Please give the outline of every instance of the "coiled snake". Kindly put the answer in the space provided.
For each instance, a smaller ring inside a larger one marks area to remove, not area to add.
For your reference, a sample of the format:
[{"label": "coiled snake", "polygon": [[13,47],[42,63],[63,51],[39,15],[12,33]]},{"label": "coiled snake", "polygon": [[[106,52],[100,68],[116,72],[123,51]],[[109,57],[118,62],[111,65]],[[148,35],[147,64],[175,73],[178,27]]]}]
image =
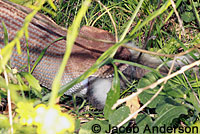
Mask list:
[{"label": "coiled snake", "polygon": [[[50,89],[51,89],[51,85],[60,65],[65,51],[66,41],[65,39],[52,43],[52,42],[61,37],[65,37],[67,33],[66,29],[55,24],[52,20],[45,16],[38,13],[32,20],[28,28],[29,35],[28,42],[29,49],[30,55],[30,67],[32,68],[35,62],[42,51],[51,43],[40,62],[36,66],[32,74],[40,81],[40,84]],[[114,36],[110,33],[106,31],[97,28],[84,26],[81,29],[78,37],[73,48],[72,52],[61,81],[62,85],[66,84],[75,78],[79,76],[92,66],[100,55],[110,47],[114,44],[105,43],[88,39],[89,38],[106,40],[110,41],[114,41]],[[0,0],[0,22],[4,22],[6,26],[8,32],[9,42],[15,37],[16,33],[22,26],[25,18],[27,14],[31,12],[31,9],[9,2],[4,0]],[[26,40],[24,36],[20,41],[22,53],[20,56],[17,52],[15,48],[11,59],[11,63],[12,67],[16,67],[18,69],[23,66],[27,66],[21,71],[28,71],[28,64],[27,51]],[[112,67],[108,65],[105,65],[96,72],[93,76],[100,77],[109,77],[112,73]],[[130,57],[130,53],[127,49],[121,48],[116,55],[116,59],[117,58],[128,60]],[[0,48],[4,47],[4,35],[3,28],[2,24],[0,24]],[[79,84],[69,90],[68,90],[66,94],[71,94],[77,91],[77,88],[81,88],[81,84]],[[120,65],[122,70],[126,68],[126,65]]]}]

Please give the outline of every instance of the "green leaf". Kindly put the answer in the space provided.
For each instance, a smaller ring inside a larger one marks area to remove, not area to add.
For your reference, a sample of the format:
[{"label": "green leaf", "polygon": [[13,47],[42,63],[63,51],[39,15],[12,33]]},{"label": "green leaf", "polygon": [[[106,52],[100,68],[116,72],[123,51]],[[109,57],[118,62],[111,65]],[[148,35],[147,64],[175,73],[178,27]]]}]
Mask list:
[{"label": "green leaf", "polygon": [[96,132],[96,133],[101,134],[105,134],[105,131],[108,130],[109,130],[109,125],[107,121],[91,120],[93,121],[89,121],[89,122],[84,124],[81,128],[79,132],[79,134],[92,134]]},{"label": "green leaf", "polygon": [[184,94],[185,96],[184,92],[185,88],[182,86],[178,84],[174,83],[171,82],[171,81],[167,81],[169,82],[165,85],[164,90],[164,91],[167,95],[177,98],[184,98]]},{"label": "green leaf", "polygon": [[54,5],[53,0],[48,0],[48,2],[53,9],[56,10],[56,6]]},{"label": "green leaf", "polygon": [[[153,72],[151,72],[147,74],[142,78],[141,78],[138,84],[138,88],[142,88],[148,86],[153,83],[157,80],[158,80],[159,76],[155,73]],[[160,87],[157,86],[156,88],[158,89]]]},{"label": "green leaf", "polygon": [[8,89],[8,87],[6,83],[5,78],[4,80],[1,76],[0,79],[0,88],[3,88]]},{"label": "green leaf", "polygon": [[[200,121],[199,120],[197,121],[192,125],[189,127],[198,127],[199,128],[200,124]],[[195,134],[199,134],[200,133],[200,129],[198,129],[196,129],[198,130],[193,133]]]},{"label": "green leaf", "polygon": [[[2,49],[1,48],[0,55],[1,56],[3,57],[0,59],[0,72],[1,74],[2,70],[7,63],[10,58],[10,57],[12,54],[12,49],[14,48],[10,47],[6,47]],[[2,24],[4,32],[4,42],[6,46],[8,42],[8,35],[5,23],[3,21]]]},{"label": "green leaf", "polygon": [[[192,105],[193,103],[194,108],[198,111],[199,114],[200,112],[200,105],[197,100],[197,99],[193,93],[191,92],[189,92],[189,98],[186,99],[189,101]],[[198,97],[198,99],[199,99],[199,98]]]},{"label": "green leaf", "polygon": [[155,120],[153,121],[149,115],[145,114],[139,114],[136,119],[137,126],[138,126],[141,134],[143,133],[148,134],[149,134],[153,131],[152,127],[160,127],[160,128],[164,126],[170,126],[170,125],[174,119],[179,117],[182,114],[187,114],[188,109],[185,107],[184,106],[172,105],[168,103],[163,103],[158,106],[156,110],[156,113],[159,113],[156,116]]},{"label": "green leaf", "polygon": [[76,119],[75,122],[75,129],[78,130],[80,129],[80,119]]},{"label": "green leaf", "polygon": [[8,129],[10,126],[9,122],[8,117],[4,116],[5,115],[0,114],[0,126],[1,130],[4,129]]},{"label": "green leaf", "polygon": [[49,47],[50,46],[54,43],[63,39],[65,38],[63,37],[61,37],[53,41],[44,48],[38,57],[33,66],[31,70],[31,74],[33,72],[35,68],[41,60],[43,57],[45,53]]},{"label": "green leaf", "polygon": [[[156,107],[158,103],[162,103],[165,102],[166,96],[160,95],[158,95],[147,107],[151,108],[155,108]],[[144,104],[148,101],[149,101],[151,97],[154,97],[152,96],[156,93],[152,93],[144,91],[145,92],[143,92],[139,95],[140,101],[140,102]]]},{"label": "green leaf", "polygon": [[187,11],[191,11],[192,9],[192,5],[186,5],[186,9]]},{"label": "green leaf", "polygon": [[12,54],[13,47],[7,46],[9,47],[5,47],[2,49],[1,50],[0,54],[3,58],[4,59],[0,59],[0,72],[1,74],[2,70],[5,66],[10,58]]},{"label": "green leaf", "polygon": [[130,113],[130,111],[128,107],[126,106],[122,106],[124,107],[121,107],[115,111],[114,112],[113,114],[109,116],[109,124],[110,124],[114,126],[118,125],[118,124],[124,120],[126,118],[127,118]]},{"label": "green leaf", "polygon": [[18,54],[22,54],[21,53],[20,40],[16,40],[16,46]]},{"label": "green leaf", "polygon": [[191,21],[195,20],[194,14],[191,12],[184,12],[181,16],[181,17],[183,20],[184,21],[187,23],[191,22]]},{"label": "green leaf", "polygon": [[177,106],[166,103],[166,104],[161,105],[158,107],[157,107],[156,111],[158,114],[158,118],[156,118],[156,120],[150,125],[153,126],[160,126],[165,124],[165,125],[169,126],[173,119],[177,118],[182,114],[187,114],[188,109],[186,107],[182,106]]},{"label": "green leaf", "polygon": [[9,84],[8,87],[10,90],[19,90],[28,91],[30,89],[25,85],[19,85],[13,84]]},{"label": "green leaf", "polygon": [[41,92],[41,88],[38,80],[31,75],[30,73],[26,72],[21,72],[20,74],[27,80],[30,86],[36,89],[37,89],[37,91]]},{"label": "green leaf", "polygon": [[26,6],[34,4],[34,2],[37,0],[9,0],[17,4]]},{"label": "green leaf", "polygon": [[[149,73],[142,78],[140,80],[138,84],[138,88],[140,88],[148,86],[155,82],[159,77],[154,73],[152,72],[150,73]],[[153,89],[148,89],[144,91],[139,95],[140,101],[140,102],[144,104],[155,94],[159,87],[158,85],[157,87],[156,87]],[[162,95],[158,95],[148,106],[148,107],[153,108],[155,108],[158,103],[163,102],[164,102],[164,101],[166,97],[167,96]]]},{"label": "green leaf", "polygon": [[[170,80],[164,85],[164,86],[163,90],[160,93],[147,107],[154,108],[160,103],[166,103],[166,99],[169,99],[169,95],[170,97],[179,98],[184,98],[185,93],[185,89],[184,86],[181,85],[174,82]],[[152,84],[153,83],[158,80],[159,76],[156,74],[152,72],[146,75],[139,81],[138,86],[139,88],[148,86]],[[153,95],[157,92],[160,87],[160,85],[159,85],[153,89],[148,89],[144,91],[139,95],[140,101],[140,102],[144,104],[145,103],[150,100]]]},{"label": "green leaf", "polygon": [[108,119],[111,114],[113,114],[114,110],[111,109],[112,107],[120,97],[120,80],[118,74],[117,68],[116,65],[113,64],[115,73],[114,76],[111,89],[109,92],[108,91],[106,103],[104,109],[104,117]]},{"label": "green leaf", "polygon": [[2,21],[3,28],[4,32],[4,43],[5,45],[8,44],[8,34],[6,26],[4,22]]},{"label": "green leaf", "polygon": [[[139,134],[143,134],[146,126],[148,125],[149,127],[153,121],[152,120],[150,116],[146,114],[138,114],[137,118],[136,119],[136,123],[139,128]],[[149,134],[147,132],[144,134]]]}]

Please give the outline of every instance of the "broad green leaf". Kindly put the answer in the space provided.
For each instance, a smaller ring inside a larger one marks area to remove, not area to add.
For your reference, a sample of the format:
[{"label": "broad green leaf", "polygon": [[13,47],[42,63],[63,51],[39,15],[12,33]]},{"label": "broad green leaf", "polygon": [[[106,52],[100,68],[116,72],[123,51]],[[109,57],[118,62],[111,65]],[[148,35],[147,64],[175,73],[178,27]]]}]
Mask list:
[{"label": "broad green leaf", "polygon": [[[142,78],[141,78],[138,84],[138,88],[142,88],[148,86],[153,83],[157,80],[158,80],[159,76],[156,74],[152,72],[151,72],[147,74]],[[156,87],[157,89],[159,88],[157,87]]]},{"label": "broad green leaf", "polygon": [[181,14],[181,17],[183,20],[184,21],[187,23],[191,22],[191,21],[195,20],[194,14],[191,12],[184,12],[185,13]]},{"label": "broad green leaf", "polygon": [[122,106],[124,107],[121,107],[115,111],[114,112],[113,114],[109,116],[109,124],[110,124],[114,126],[118,125],[118,124],[124,120],[126,118],[127,118],[130,113],[130,111],[128,107],[126,106]]},{"label": "broad green leaf", "polygon": [[[145,114],[139,114],[136,119],[137,127],[138,125],[140,132],[138,133],[144,134],[142,133],[148,134],[153,133],[153,128],[154,127],[156,127],[161,128],[161,127],[165,128],[169,126],[170,126],[171,122],[176,118],[177,118],[182,114],[187,114],[188,109],[186,107],[182,106],[173,105],[165,103],[162,103],[164,104],[158,106],[156,110],[156,113],[158,113],[154,119],[156,119],[153,121],[149,115]],[[157,130],[160,131],[161,129]],[[158,133],[156,132],[154,132],[154,133]]]},{"label": "broad green leaf", "polygon": [[79,134],[91,134],[96,133],[101,134],[105,134],[105,131],[109,130],[109,125],[107,121],[91,120],[93,121],[88,121],[90,122],[86,123],[83,125],[82,126],[79,132]]},{"label": "broad green leaf", "polygon": [[106,103],[104,109],[104,115],[106,119],[107,117],[107,120],[112,113],[113,115],[114,110],[111,109],[112,107],[120,97],[120,80],[118,74],[117,68],[116,65],[113,64],[115,73],[114,76],[111,89],[109,92],[108,91]]},{"label": "broad green leaf", "polygon": [[158,114],[158,118],[156,118],[156,120],[150,125],[153,126],[160,126],[165,124],[165,125],[169,126],[173,119],[177,118],[182,114],[187,114],[188,109],[186,107],[182,106],[177,106],[169,104],[165,103],[167,104],[160,105],[156,110],[156,112],[160,113]]},{"label": "broad green leaf", "polygon": [[[149,115],[145,114],[138,114],[137,119],[136,117],[136,122],[137,126],[139,129],[139,134],[143,134],[145,130],[145,127],[147,127],[151,125],[152,121],[151,117]],[[146,131],[145,134],[148,134],[148,131]]]},{"label": "broad green leaf", "polygon": [[[159,77],[154,73],[149,73],[142,78],[140,80],[138,84],[138,88],[140,88],[148,86],[155,82]],[[158,86],[153,89],[148,89],[142,92],[139,96],[141,103],[145,104],[156,92],[158,90],[159,86]],[[148,107],[153,108],[155,108],[158,103],[163,102],[164,102],[165,98],[165,96],[163,95],[158,95],[148,106]]]},{"label": "broad green leaf", "polygon": [[[151,99],[151,96],[152,98],[155,93],[147,92],[149,91],[145,91],[143,92],[139,95],[140,101],[140,102],[144,104]],[[166,96],[162,95],[158,95],[147,107],[151,108],[155,108],[156,107],[158,103],[162,103],[165,102]]]},{"label": "broad green leaf", "polygon": [[185,93],[184,92],[185,88],[182,86],[178,84],[173,83],[169,83],[171,82],[169,81],[164,88],[164,92],[168,95],[176,98],[184,98]]},{"label": "broad green leaf", "polygon": [[[163,90],[160,93],[147,107],[154,108],[156,107],[158,103],[165,103],[165,100],[169,98],[170,97],[180,98],[184,98],[185,93],[185,89],[184,86],[180,85],[169,80],[164,86]],[[138,86],[139,88],[148,86],[157,81],[159,77],[154,73],[149,73],[142,78],[141,78],[138,84]],[[159,85],[153,89],[149,89],[142,92],[139,96],[141,103],[143,103],[143,104],[150,100],[153,95],[157,92],[160,87],[160,85]]]}]

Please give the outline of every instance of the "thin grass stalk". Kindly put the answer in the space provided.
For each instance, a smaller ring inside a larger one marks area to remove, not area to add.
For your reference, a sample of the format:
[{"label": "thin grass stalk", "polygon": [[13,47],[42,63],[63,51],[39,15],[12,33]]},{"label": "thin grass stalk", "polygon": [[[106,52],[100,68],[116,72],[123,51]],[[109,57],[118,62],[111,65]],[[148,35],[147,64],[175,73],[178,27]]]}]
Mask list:
[{"label": "thin grass stalk", "polygon": [[82,18],[85,16],[86,12],[88,9],[89,5],[91,2],[91,0],[85,0],[82,5],[82,6],[79,11],[72,25],[68,30],[66,45],[66,51],[64,55],[64,57],[58,72],[53,82],[52,87],[52,94],[50,99],[49,104],[50,107],[54,105],[56,102],[56,100],[60,86],[60,82],[62,77],[62,75],[65,69],[65,67],[70,56],[72,48],[77,36],[78,36],[78,32]]},{"label": "thin grass stalk", "polygon": [[120,38],[119,42],[123,40],[128,32],[128,31],[130,28],[130,27],[134,20],[136,16],[139,11],[140,7],[141,7],[144,0],[140,0],[140,1],[137,6],[134,12],[131,17],[131,18],[128,23],[125,29]]},{"label": "thin grass stalk", "polygon": [[167,10],[167,9],[171,4],[170,0],[169,0],[165,2],[163,6],[154,12],[143,21],[138,27],[133,29],[130,33],[130,36],[132,36],[139,30],[144,26],[150,21],[154,19],[156,17],[161,14],[166,10]]}]

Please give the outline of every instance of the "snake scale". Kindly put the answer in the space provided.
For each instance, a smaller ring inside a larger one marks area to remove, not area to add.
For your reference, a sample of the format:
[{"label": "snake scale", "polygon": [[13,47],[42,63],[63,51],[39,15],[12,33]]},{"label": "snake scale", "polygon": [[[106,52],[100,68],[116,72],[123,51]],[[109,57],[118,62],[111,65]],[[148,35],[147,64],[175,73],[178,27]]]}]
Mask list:
[{"label": "snake scale", "polygon": [[[30,56],[30,67],[32,68],[35,62],[42,51],[48,44],[52,44],[48,48],[45,54],[32,73],[39,81],[41,85],[47,88],[51,89],[51,85],[56,74],[58,70],[64,54],[65,52],[66,41],[65,39],[52,43],[54,41],[60,37],[65,37],[67,33],[66,29],[55,24],[52,20],[45,16],[39,13],[37,13],[32,20],[28,27],[29,36],[28,41],[29,50]],[[66,66],[65,71],[62,78],[61,85],[64,85],[82,74],[92,66],[100,55],[110,47],[114,44],[105,43],[88,39],[87,38],[99,39],[111,41],[114,41],[114,36],[110,33],[101,29],[95,28],[93,27],[83,26],[80,31],[79,35],[75,43],[69,60]],[[31,13],[31,9],[9,2],[5,0],[0,0],[0,22],[4,22],[7,28],[9,41],[11,41],[15,36],[17,32],[22,26],[25,18],[30,11]],[[27,49],[25,37],[23,37],[20,42],[22,53],[21,55],[18,54],[15,47],[11,59],[11,66],[19,70],[22,66],[26,66],[22,71],[28,71],[28,64]],[[110,77],[113,72],[113,68],[109,65],[105,65],[97,71],[94,75],[96,77]],[[117,53],[115,58],[127,60],[130,58],[130,52],[124,48],[120,48]],[[0,24],[0,48],[4,47],[4,35],[3,28],[2,24]],[[78,87],[79,89],[82,85],[78,84],[69,90],[68,90],[66,94],[72,94],[76,92]],[[124,70],[128,65],[118,65],[121,70]]]}]

